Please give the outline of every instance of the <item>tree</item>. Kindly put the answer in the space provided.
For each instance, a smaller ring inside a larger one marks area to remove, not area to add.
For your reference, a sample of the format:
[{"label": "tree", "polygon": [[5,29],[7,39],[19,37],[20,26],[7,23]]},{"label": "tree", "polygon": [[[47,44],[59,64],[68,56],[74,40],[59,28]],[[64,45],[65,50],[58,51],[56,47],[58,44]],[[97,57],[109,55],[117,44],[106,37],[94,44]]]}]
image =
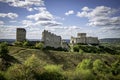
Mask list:
[{"label": "tree", "polygon": [[6,54],[10,51],[8,51],[8,47],[6,42],[4,42],[0,44],[0,55],[2,58],[6,55],[8,55]]}]

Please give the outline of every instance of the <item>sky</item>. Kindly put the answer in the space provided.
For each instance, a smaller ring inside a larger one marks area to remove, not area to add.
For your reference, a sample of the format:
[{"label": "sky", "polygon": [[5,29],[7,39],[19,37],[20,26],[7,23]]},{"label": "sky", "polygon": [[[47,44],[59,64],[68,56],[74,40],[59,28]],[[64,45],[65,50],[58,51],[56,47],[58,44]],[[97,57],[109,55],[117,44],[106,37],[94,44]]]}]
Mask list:
[{"label": "sky", "polygon": [[70,39],[72,35],[73,36],[77,37],[77,33],[87,33],[87,37],[88,36],[98,37],[99,39],[106,38],[120,38],[120,0],[0,0],[0,39],[15,39],[16,37],[16,28],[25,28],[27,33],[27,39],[41,39],[43,30],[47,30],[62,37],[64,39]]}]

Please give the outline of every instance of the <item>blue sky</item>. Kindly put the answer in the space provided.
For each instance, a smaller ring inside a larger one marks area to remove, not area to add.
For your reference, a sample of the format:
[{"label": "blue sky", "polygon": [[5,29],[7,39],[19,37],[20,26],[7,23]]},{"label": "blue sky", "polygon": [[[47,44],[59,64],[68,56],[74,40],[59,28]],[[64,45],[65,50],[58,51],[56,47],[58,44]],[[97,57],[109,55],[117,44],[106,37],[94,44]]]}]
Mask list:
[{"label": "blue sky", "polygon": [[21,27],[26,29],[27,33],[27,39],[41,39],[42,34],[41,36],[43,30],[47,30],[51,32],[61,36],[64,39],[70,39],[71,36],[76,36],[77,34],[82,32],[87,33],[87,36],[92,36],[100,38],[98,39],[105,38],[120,38],[120,0],[0,0],[0,39],[15,39],[16,37],[16,28],[17,28]]}]

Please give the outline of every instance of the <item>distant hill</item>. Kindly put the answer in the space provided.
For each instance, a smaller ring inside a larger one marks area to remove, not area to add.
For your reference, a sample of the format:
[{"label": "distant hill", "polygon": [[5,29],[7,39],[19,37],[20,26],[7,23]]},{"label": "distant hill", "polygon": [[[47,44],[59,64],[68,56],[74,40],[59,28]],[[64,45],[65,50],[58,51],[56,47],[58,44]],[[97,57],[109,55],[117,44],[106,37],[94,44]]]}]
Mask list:
[{"label": "distant hill", "polygon": [[103,39],[99,39],[100,43],[120,43],[120,38],[105,38]]}]

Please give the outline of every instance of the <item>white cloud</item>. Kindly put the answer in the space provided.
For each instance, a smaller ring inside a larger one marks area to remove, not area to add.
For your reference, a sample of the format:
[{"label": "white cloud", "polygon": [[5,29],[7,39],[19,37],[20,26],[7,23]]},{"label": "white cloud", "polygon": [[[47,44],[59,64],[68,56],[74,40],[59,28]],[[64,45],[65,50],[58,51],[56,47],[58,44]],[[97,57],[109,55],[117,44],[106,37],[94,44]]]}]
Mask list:
[{"label": "white cloud", "polygon": [[53,20],[54,19],[53,15],[49,12],[48,12],[46,8],[39,8],[39,13],[32,15],[28,15],[27,18],[30,19],[34,19],[35,21],[39,21],[42,20],[40,21],[49,20]]},{"label": "white cloud", "polygon": [[32,11],[35,9],[31,8],[27,8],[27,10],[31,12]]},{"label": "white cloud", "polygon": [[73,10],[70,10],[64,14],[68,16],[75,13],[74,12]]},{"label": "white cloud", "polygon": [[11,6],[15,7],[28,8],[32,6],[44,6],[44,1],[42,0],[0,0],[0,2],[4,2],[9,4]]},{"label": "white cloud", "polygon": [[2,21],[0,21],[0,25],[3,25],[5,23]]},{"label": "white cloud", "polygon": [[88,25],[91,26],[98,26],[109,27],[114,26],[112,27],[119,26],[120,26],[120,16],[115,16],[115,15],[119,10],[108,7],[103,6],[99,6],[93,9],[91,9],[87,7],[82,8],[83,11],[82,12],[78,12],[77,15],[79,17],[85,17],[89,19],[89,21]]},{"label": "white cloud", "polygon": [[31,25],[32,23],[32,21],[28,20],[24,20],[23,19],[22,24],[27,25]]},{"label": "white cloud", "polygon": [[33,9],[40,11],[36,14],[32,15],[28,15],[27,18],[35,21],[35,22],[31,24],[33,25],[38,25],[45,26],[49,26],[49,27],[61,25],[62,23],[55,21],[56,17],[54,16],[48,11],[47,10],[45,7],[36,7]]},{"label": "white cloud", "polygon": [[0,17],[4,17],[2,18],[7,17],[11,19],[14,19],[18,17],[18,14],[14,13],[0,13]]},{"label": "white cloud", "polygon": [[89,11],[92,10],[87,7],[83,7],[82,10],[85,11]]}]

